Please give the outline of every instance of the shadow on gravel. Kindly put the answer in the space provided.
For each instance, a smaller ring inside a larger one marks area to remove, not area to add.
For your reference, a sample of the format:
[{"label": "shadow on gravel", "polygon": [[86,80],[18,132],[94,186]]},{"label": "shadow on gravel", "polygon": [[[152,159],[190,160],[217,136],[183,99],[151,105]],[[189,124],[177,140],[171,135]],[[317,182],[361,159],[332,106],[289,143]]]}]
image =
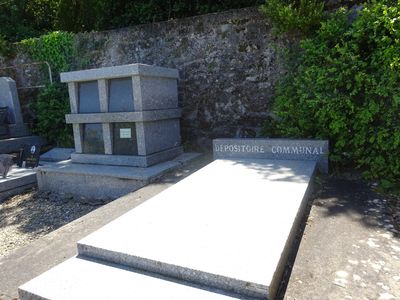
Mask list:
[{"label": "shadow on gravel", "polygon": [[340,215],[345,215],[352,220],[360,222],[363,226],[368,227],[380,228],[393,233],[398,239],[400,235],[394,223],[393,214],[388,205],[388,201],[385,197],[374,192],[370,186],[361,180],[352,180],[343,178],[339,178],[331,176],[321,177],[318,190],[314,196],[314,201],[313,205],[324,208],[325,210],[324,216],[328,218]]},{"label": "shadow on gravel", "polygon": [[[28,241],[48,233],[78,218],[107,203],[108,202],[95,199],[76,198],[71,195],[47,192],[38,192],[35,188],[22,194],[11,197],[0,204],[0,241],[3,245],[0,249],[0,256],[13,249],[24,245]],[[4,251],[3,247],[7,248]]]}]

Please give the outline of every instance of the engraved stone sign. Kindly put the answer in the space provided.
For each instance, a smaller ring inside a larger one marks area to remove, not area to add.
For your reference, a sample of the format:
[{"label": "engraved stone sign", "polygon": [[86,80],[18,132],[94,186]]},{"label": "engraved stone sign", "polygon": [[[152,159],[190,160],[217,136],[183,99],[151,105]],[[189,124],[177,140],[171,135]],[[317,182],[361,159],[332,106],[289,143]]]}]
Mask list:
[{"label": "engraved stone sign", "polygon": [[328,172],[328,159],[329,145],[327,140],[302,140],[280,139],[217,139],[213,141],[213,150],[215,159],[222,158],[248,158],[293,160],[314,160],[318,161],[318,167],[321,172]]}]

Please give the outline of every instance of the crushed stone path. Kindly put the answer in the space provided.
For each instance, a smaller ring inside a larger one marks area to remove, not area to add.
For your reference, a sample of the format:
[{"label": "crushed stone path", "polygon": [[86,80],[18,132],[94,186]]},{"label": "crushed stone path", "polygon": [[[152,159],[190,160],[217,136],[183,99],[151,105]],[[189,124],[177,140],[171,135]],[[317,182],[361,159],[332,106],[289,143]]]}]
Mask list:
[{"label": "crushed stone path", "polygon": [[371,187],[361,181],[336,178],[325,178],[322,183],[312,207],[284,298],[285,300],[340,299],[385,300],[400,299],[400,240],[399,232],[393,218],[397,213],[389,210],[388,201],[384,196],[376,194]]}]

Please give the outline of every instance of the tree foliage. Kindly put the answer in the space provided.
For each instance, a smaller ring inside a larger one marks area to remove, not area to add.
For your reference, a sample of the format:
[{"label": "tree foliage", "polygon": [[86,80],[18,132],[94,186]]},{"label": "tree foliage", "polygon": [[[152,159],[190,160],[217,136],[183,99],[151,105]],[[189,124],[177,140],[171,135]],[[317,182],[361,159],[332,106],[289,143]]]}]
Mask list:
[{"label": "tree foliage", "polygon": [[97,30],[105,30],[140,24],[166,20],[231,9],[257,5],[262,4],[261,0],[195,0],[151,0],[147,1],[139,0],[130,1],[126,0],[49,0],[4,0],[0,5],[0,35],[9,42],[13,42],[32,37],[37,37],[52,31],[64,31],[75,32]]},{"label": "tree foliage", "polygon": [[280,121],[266,123],[265,134],[302,138],[318,138],[329,139],[331,144],[330,160],[341,165],[354,165],[364,170],[364,175],[370,178],[385,178],[386,182],[394,182],[400,178],[400,1],[373,1],[363,7],[355,21],[349,16],[349,12],[343,9],[335,13],[327,20],[321,23],[321,27],[314,36],[301,42],[302,54],[298,57],[297,66],[279,85],[276,91],[274,110]]}]

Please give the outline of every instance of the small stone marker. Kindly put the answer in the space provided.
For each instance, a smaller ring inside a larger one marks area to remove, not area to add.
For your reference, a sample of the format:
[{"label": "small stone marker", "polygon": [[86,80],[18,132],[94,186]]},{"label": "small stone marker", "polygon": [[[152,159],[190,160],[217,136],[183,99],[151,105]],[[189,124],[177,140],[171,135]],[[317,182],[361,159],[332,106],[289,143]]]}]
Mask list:
[{"label": "small stone marker", "polygon": [[1,154],[0,157],[0,173],[4,179],[5,178],[6,178],[8,173],[10,170],[13,164],[13,156],[11,155],[5,154]]},{"label": "small stone marker", "polygon": [[37,167],[39,163],[40,151],[40,146],[38,145],[26,145],[20,152],[20,157],[19,164],[18,164],[20,167],[33,168]]},{"label": "small stone marker", "polygon": [[0,107],[7,108],[7,113],[6,120],[8,127],[10,137],[15,137],[24,136],[29,134],[26,126],[23,122],[23,120],[19,100],[15,82],[13,79],[6,77],[0,77]]},{"label": "small stone marker", "polygon": [[245,158],[262,159],[287,160],[315,160],[320,171],[324,173],[328,173],[328,158],[329,144],[327,140],[302,140],[280,139],[217,139],[213,141],[213,150],[215,159]]}]

